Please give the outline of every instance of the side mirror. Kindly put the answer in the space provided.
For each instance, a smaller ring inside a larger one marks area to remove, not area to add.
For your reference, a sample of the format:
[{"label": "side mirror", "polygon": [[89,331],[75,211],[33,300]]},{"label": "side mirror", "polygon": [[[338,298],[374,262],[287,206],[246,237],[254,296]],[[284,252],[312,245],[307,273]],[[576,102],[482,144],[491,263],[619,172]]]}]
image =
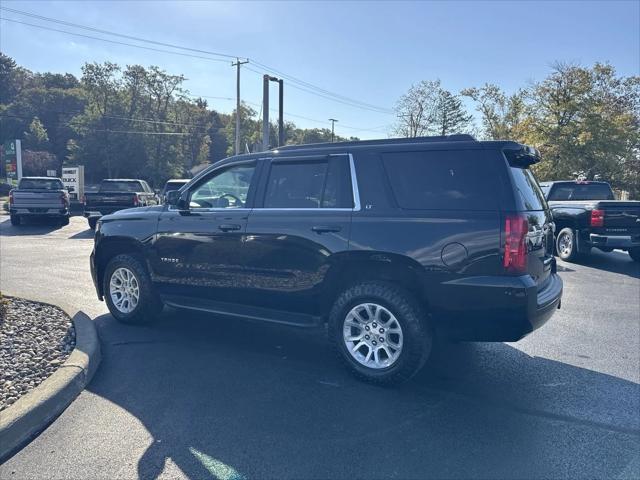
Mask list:
[{"label": "side mirror", "polygon": [[184,192],[184,197],[179,190],[168,191],[165,197],[166,199],[166,203],[177,208],[179,210],[188,210],[188,205],[187,200],[188,196],[187,192]]},{"label": "side mirror", "polygon": [[180,196],[179,191],[175,190],[174,190],[167,192],[165,195],[165,202],[170,205],[173,206],[177,206]]}]

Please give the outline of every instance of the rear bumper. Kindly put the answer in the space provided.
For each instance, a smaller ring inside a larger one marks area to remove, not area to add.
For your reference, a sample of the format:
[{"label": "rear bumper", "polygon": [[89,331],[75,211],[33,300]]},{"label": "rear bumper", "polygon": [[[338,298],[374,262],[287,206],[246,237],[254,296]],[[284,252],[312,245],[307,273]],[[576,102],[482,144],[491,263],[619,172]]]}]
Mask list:
[{"label": "rear bumper", "polygon": [[11,215],[28,216],[35,216],[42,217],[46,216],[57,217],[63,217],[69,215],[69,208],[52,208],[42,207],[30,208],[10,207],[9,212]]},{"label": "rear bumper", "polygon": [[543,325],[549,320],[556,310],[560,308],[563,289],[562,279],[556,273],[552,273],[543,288],[539,290],[533,278],[528,275],[517,277],[474,277],[448,283],[448,293],[442,298],[455,299],[467,298],[466,302],[458,300],[453,301],[457,304],[456,310],[447,309],[447,313],[436,314],[437,325],[447,337],[457,340],[472,341],[517,341]]},{"label": "rear bumper", "polygon": [[591,233],[589,236],[589,241],[592,247],[625,248],[640,247],[640,235],[633,236],[631,235],[603,235]]}]

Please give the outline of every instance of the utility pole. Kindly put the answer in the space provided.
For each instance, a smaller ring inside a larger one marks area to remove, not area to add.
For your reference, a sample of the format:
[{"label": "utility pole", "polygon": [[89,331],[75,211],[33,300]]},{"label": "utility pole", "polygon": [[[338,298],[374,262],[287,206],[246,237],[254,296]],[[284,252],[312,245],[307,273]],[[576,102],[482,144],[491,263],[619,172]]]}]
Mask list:
[{"label": "utility pole", "polygon": [[278,147],[283,146],[285,142],[284,130],[283,109],[283,80],[281,79],[278,81],[279,85],[279,108],[278,131]]},{"label": "utility pole", "polygon": [[263,77],[263,151],[268,150],[269,146],[270,129],[269,120],[269,81],[278,82],[279,86],[279,107],[278,130],[278,146],[282,146],[284,143],[284,132],[283,109],[283,80],[277,78],[266,74]]},{"label": "utility pole", "polygon": [[266,74],[263,77],[263,122],[262,145],[262,151],[267,151],[269,148],[269,134],[270,130],[269,125],[269,86],[270,76]]},{"label": "utility pole", "polygon": [[339,120],[331,118],[328,120],[332,122],[331,137],[331,143],[335,142],[334,141],[334,128],[335,122],[339,122],[337,121]]},{"label": "utility pole", "polygon": [[235,140],[235,154],[238,155],[240,148],[240,108],[241,104],[240,95],[240,68],[242,64],[249,63],[249,60],[242,61],[238,58],[236,58],[236,62],[231,65],[237,67],[237,88],[236,117]]}]

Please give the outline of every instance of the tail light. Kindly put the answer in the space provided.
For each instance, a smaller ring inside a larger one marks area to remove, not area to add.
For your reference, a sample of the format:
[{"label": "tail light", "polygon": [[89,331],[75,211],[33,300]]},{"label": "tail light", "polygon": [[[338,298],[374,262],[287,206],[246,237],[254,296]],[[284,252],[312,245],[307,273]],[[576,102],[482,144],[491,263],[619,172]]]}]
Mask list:
[{"label": "tail light", "polygon": [[140,200],[137,193],[134,193],[133,198],[133,205],[134,207],[138,207],[140,204]]},{"label": "tail light", "polygon": [[13,191],[10,191],[9,196],[9,205],[13,205],[14,203],[14,195]]},{"label": "tail light", "polygon": [[85,194],[83,194],[82,198],[82,202],[85,207],[87,203],[87,198]]},{"label": "tail light", "polygon": [[68,207],[69,203],[69,198],[68,200],[67,194],[63,193],[60,194],[60,199],[64,206],[67,207]]},{"label": "tail light", "polygon": [[526,272],[527,262],[527,255],[526,236],[528,232],[528,222],[526,217],[522,215],[509,215],[505,218],[504,229],[504,249],[503,266],[506,272],[521,274]]},{"label": "tail light", "polygon": [[603,227],[604,225],[604,218],[605,214],[604,210],[592,210],[591,213],[590,222],[590,226],[595,227]]}]

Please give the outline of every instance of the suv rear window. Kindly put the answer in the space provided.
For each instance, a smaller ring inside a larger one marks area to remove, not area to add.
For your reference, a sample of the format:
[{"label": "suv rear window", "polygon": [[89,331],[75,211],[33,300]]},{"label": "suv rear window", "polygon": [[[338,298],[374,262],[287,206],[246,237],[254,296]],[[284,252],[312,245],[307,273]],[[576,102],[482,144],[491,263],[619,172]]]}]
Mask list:
[{"label": "suv rear window", "polygon": [[271,166],[264,202],[264,208],[353,208],[353,200],[350,179],[350,174],[346,156],[333,157],[328,161],[274,162]]},{"label": "suv rear window", "polygon": [[518,210],[523,211],[544,210],[546,203],[544,195],[533,174],[528,168],[512,166],[510,168],[513,184],[516,195],[516,200],[518,204]]},{"label": "suv rear window", "polygon": [[498,209],[498,200],[500,189],[499,180],[492,163],[485,162],[479,150],[458,150],[454,151],[427,151],[387,153],[382,155],[384,165],[395,197],[399,206],[404,209],[463,210],[486,210],[493,211]]},{"label": "suv rear window", "polygon": [[615,200],[614,195],[609,185],[604,183],[559,183],[553,185],[548,198],[551,201],[563,201],[574,200],[578,201],[591,200]]}]

